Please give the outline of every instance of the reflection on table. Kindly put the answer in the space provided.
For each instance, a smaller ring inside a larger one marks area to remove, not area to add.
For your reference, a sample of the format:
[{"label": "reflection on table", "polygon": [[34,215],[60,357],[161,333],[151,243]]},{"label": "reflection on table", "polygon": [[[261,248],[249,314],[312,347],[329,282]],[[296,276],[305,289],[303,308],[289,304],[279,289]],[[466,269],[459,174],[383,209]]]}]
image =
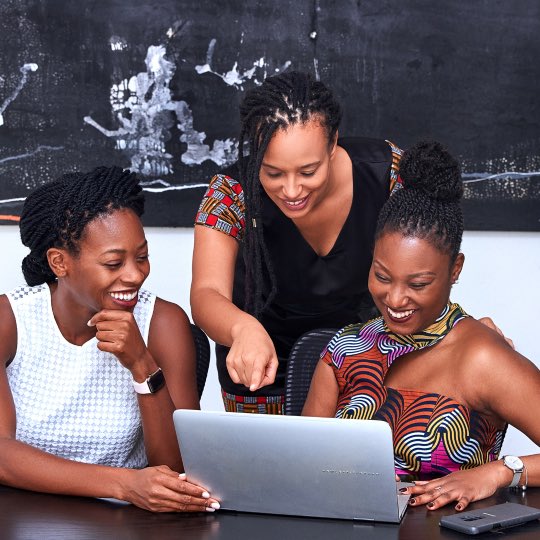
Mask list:
[{"label": "reflection on table", "polygon": [[[0,535],[3,540],[119,539],[196,540],[229,539],[240,540],[245,538],[290,540],[367,539],[383,540],[435,539],[439,538],[450,539],[466,538],[463,534],[440,528],[438,524],[442,516],[454,513],[452,506],[430,513],[424,507],[408,509],[401,525],[267,515],[225,512],[221,511],[214,514],[153,514],[133,506],[96,499],[39,494],[0,486]],[[495,496],[474,504],[471,508],[480,508],[504,502],[516,502],[540,508],[540,487],[522,493],[511,490],[500,490]],[[499,533],[485,534],[481,538],[502,537],[537,540],[540,536],[540,523],[537,521]]]}]

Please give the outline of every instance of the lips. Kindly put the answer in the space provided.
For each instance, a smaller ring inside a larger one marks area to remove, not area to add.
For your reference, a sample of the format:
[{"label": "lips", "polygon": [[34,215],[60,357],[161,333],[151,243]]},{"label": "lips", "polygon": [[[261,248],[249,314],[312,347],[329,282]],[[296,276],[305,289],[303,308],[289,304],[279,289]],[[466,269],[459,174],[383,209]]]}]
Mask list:
[{"label": "lips", "polygon": [[114,302],[122,306],[127,307],[133,307],[137,303],[138,299],[138,289],[133,291],[119,291],[109,292],[109,294],[112,298]]},{"label": "lips", "polygon": [[303,209],[306,205],[308,201],[309,197],[309,195],[306,196],[306,197],[292,201],[293,200],[282,200],[282,202],[287,209],[293,211],[298,211]]},{"label": "lips", "polygon": [[386,310],[389,317],[392,322],[398,323],[402,324],[409,321],[417,310],[414,309],[397,311],[391,309],[390,307],[386,306]]}]

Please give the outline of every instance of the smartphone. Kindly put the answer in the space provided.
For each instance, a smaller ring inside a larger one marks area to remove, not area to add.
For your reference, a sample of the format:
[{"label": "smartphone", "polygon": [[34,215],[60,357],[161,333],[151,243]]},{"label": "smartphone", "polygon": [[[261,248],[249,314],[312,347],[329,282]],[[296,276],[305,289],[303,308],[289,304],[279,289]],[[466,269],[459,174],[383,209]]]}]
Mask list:
[{"label": "smartphone", "polygon": [[514,503],[504,503],[475,510],[458,513],[441,518],[439,525],[445,527],[467,534],[473,535],[493,530],[499,530],[523,524],[530,521],[540,519],[540,509],[535,508],[520,504]]}]

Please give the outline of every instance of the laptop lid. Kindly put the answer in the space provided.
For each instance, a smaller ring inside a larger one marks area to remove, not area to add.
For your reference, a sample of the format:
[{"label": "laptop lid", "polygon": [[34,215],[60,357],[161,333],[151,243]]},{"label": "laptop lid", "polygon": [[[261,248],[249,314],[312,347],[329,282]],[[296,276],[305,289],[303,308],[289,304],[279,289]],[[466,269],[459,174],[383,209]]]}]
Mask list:
[{"label": "laptop lid", "polygon": [[386,422],[371,420],[344,420],[340,419],[184,410],[176,410],[174,414],[174,421],[185,470],[190,481],[205,487],[219,500],[222,508],[237,511],[376,521],[399,522],[405,510],[408,497],[398,493],[395,478],[393,448],[391,429]]}]

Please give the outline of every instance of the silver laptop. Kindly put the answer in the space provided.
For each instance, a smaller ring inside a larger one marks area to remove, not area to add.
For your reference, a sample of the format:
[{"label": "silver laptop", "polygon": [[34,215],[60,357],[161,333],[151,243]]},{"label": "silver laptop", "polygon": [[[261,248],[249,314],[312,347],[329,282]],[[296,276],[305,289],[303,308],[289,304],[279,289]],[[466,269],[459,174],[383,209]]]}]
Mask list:
[{"label": "silver laptop", "polygon": [[174,414],[174,422],[185,469],[189,480],[207,488],[213,497],[219,500],[223,509],[250,512],[388,522],[399,523],[407,507],[408,497],[397,490],[403,485],[395,481],[393,447],[391,429],[386,422],[371,420],[355,420],[184,410],[176,410]]}]

